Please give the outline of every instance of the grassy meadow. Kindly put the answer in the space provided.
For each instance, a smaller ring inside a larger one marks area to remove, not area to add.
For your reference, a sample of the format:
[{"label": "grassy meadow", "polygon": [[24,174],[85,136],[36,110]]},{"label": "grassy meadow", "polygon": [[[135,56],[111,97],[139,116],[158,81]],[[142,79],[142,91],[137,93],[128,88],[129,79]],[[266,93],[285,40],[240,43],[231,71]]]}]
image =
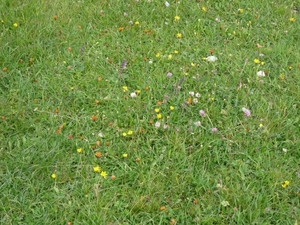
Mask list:
[{"label": "grassy meadow", "polygon": [[265,225],[288,224],[300,224],[300,91],[300,4],[299,0],[254,1],[238,0],[182,0],[178,1],[142,0],[51,0],[2,0],[0,4],[0,182],[0,224],[7,225],[26,224],[103,225],[166,224],[174,225],[249,224]]}]

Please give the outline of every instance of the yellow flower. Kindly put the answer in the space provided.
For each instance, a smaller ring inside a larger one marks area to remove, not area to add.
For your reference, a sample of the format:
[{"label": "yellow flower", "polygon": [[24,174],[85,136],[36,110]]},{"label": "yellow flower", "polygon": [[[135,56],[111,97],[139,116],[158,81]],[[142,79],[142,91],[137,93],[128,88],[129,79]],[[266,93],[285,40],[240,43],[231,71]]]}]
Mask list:
[{"label": "yellow flower", "polygon": [[108,174],[104,171],[102,171],[100,175],[104,178],[106,179],[107,175]]},{"label": "yellow flower", "polygon": [[179,21],[180,19],[180,17],[179,16],[175,16],[174,21]]},{"label": "yellow flower", "polygon": [[77,151],[78,153],[82,153],[83,149],[82,148],[78,148]]},{"label": "yellow flower", "polygon": [[155,108],[155,112],[157,113],[161,110],[159,108]]},{"label": "yellow flower", "polygon": [[139,94],[141,93],[141,90],[136,90],[136,93]]},{"label": "yellow flower", "polygon": [[99,172],[100,173],[101,172],[101,168],[98,166],[94,166],[93,169],[94,172]]},{"label": "yellow flower", "polygon": [[282,188],[286,188],[288,185],[289,187],[290,181],[286,180],[282,185]]},{"label": "yellow flower", "polygon": [[296,19],[294,18],[290,18],[289,21],[291,22],[295,22]]},{"label": "yellow flower", "polygon": [[174,54],[178,54],[179,52],[176,50],[174,50]]},{"label": "yellow flower", "polygon": [[128,133],[124,132],[123,131],[122,136],[126,137],[128,135],[126,134]]},{"label": "yellow flower", "polygon": [[182,34],[181,33],[177,33],[176,36],[178,38],[182,38]]},{"label": "yellow flower", "polygon": [[244,11],[244,9],[238,9],[239,14],[240,13],[243,13]]},{"label": "yellow flower", "polygon": [[254,59],[254,63],[257,64],[261,63],[260,62],[260,60],[258,59]]},{"label": "yellow flower", "polygon": [[160,53],[157,53],[156,56],[158,59],[160,57]]},{"label": "yellow flower", "polygon": [[286,77],[282,74],[280,74],[279,77],[280,80],[284,80],[285,78]]},{"label": "yellow flower", "polygon": [[170,106],[170,110],[173,111],[174,110],[174,106]]},{"label": "yellow flower", "polygon": [[162,117],[162,115],[161,114],[157,114],[157,119],[161,119]]},{"label": "yellow flower", "polygon": [[259,127],[262,128],[263,126],[263,124],[259,124]]},{"label": "yellow flower", "polygon": [[132,129],[131,131],[130,129],[127,134],[130,135],[134,134],[133,133]]},{"label": "yellow flower", "polygon": [[17,25],[19,24],[15,23],[12,25],[16,28],[19,26]]},{"label": "yellow flower", "polygon": [[203,6],[201,9],[202,9],[202,11],[206,12],[207,10],[207,8]]},{"label": "yellow flower", "polygon": [[262,62],[259,64],[264,65],[265,65],[265,62]]},{"label": "yellow flower", "polygon": [[171,60],[172,58],[172,54],[169,54],[168,56],[168,60]]},{"label": "yellow flower", "polygon": [[195,67],[195,65],[192,61],[191,66],[194,67]]},{"label": "yellow flower", "polygon": [[51,178],[55,179],[57,177],[55,173],[54,172],[51,176]]},{"label": "yellow flower", "polygon": [[125,152],[122,156],[124,157],[122,158],[127,158],[128,156],[127,152],[126,154]]},{"label": "yellow flower", "polygon": [[124,92],[128,91],[128,87],[127,86],[123,86],[123,92]]},{"label": "yellow flower", "polygon": [[139,25],[140,24],[138,20],[137,22],[136,20],[135,25]]}]

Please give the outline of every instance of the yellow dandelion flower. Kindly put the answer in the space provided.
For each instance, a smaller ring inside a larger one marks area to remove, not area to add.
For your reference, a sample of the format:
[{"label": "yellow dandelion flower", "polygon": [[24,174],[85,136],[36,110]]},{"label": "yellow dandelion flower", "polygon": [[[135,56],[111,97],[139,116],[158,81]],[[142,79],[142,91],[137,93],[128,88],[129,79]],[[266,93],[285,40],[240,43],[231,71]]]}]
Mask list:
[{"label": "yellow dandelion flower", "polygon": [[261,63],[260,62],[260,60],[258,59],[254,59],[254,63],[257,64]]},{"label": "yellow dandelion flower", "polygon": [[192,61],[191,66],[194,67],[195,67],[195,65]]},{"label": "yellow dandelion flower", "polygon": [[77,151],[78,153],[82,153],[83,149],[82,148],[78,148]]},{"label": "yellow dandelion flower", "polygon": [[19,26],[17,25],[19,24],[15,23],[12,25],[16,28]]},{"label": "yellow dandelion flower", "polygon": [[282,185],[282,188],[285,188],[289,186],[290,182],[291,181],[286,180]]},{"label": "yellow dandelion flower", "polygon": [[159,113],[160,109],[159,108],[155,108],[154,111],[157,113]]},{"label": "yellow dandelion flower", "polygon": [[93,169],[94,172],[99,172],[100,173],[101,172],[101,168],[98,166],[94,166]]},{"label": "yellow dandelion flower", "polygon": [[174,54],[178,54],[179,52],[176,50],[174,50]]},{"label": "yellow dandelion flower", "polygon": [[102,171],[100,174],[102,177],[106,179],[107,175],[106,171]]},{"label": "yellow dandelion flower", "polygon": [[156,56],[158,58],[161,56],[160,53],[157,53]]},{"label": "yellow dandelion flower", "polygon": [[280,74],[279,77],[280,80],[284,80],[285,78],[286,77],[282,74]]},{"label": "yellow dandelion flower", "polygon": [[174,19],[174,21],[179,21],[180,19],[180,17],[179,16],[175,16]]},{"label": "yellow dandelion flower", "polygon": [[170,110],[173,111],[175,109],[174,106],[170,106]]},{"label": "yellow dandelion flower", "polygon": [[201,9],[202,11],[207,12],[207,8],[203,6]]},{"label": "yellow dandelion flower", "polygon": [[238,9],[239,14],[240,13],[243,13],[244,11],[244,9]]},{"label": "yellow dandelion flower", "polygon": [[263,124],[259,124],[259,127],[262,128],[263,126]]},{"label": "yellow dandelion flower", "polygon": [[182,38],[182,34],[181,33],[177,33],[176,36],[178,38]]},{"label": "yellow dandelion flower", "polygon": [[162,118],[162,114],[157,114],[157,119],[161,119]]},{"label": "yellow dandelion flower", "polygon": [[126,154],[125,152],[122,156],[123,158],[127,158],[128,156],[127,152]]},{"label": "yellow dandelion flower", "polygon": [[51,173],[51,178],[55,179],[57,177],[55,173],[53,173],[52,175]]},{"label": "yellow dandelion flower", "polygon": [[123,86],[123,92],[124,92],[128,91],[128,87],[127,86]]},{"label": "yellow dandelion flower", "polygon": [[289,21],[291,22],[295,22],[296,19],[294,18],[290,18]]},{"label": "yellow dandelion flower", "polygon": [[132,129],[131,131],[130,129],[127,133],[128,135],[132,135],[133,133]]},{"label": "yellow dandelion flower", "polygon": [[172,54],[169,54],[168,56],[168,60],[171,60],[172,58]]},{"label": "yellow dandelion flower", "polygon": [[136,20],[135,25],[139,25],[140,24],[138,20],[137,22]]},{"label": "yellow dandelion flower", "polygon": [[126,137],[128,135],[126,134],[128,133],[124,132],[123,131],[122,136]]},{"label": "yellow dandelion flower", "polygon": [[136,90],[136,93],[139,94],[141,93],[141,90]]},{"label": "yellow dandelion flower", "polygon": [[265,61],[264,63],[263,61],[259,64],[264,65],[265,65]]}]

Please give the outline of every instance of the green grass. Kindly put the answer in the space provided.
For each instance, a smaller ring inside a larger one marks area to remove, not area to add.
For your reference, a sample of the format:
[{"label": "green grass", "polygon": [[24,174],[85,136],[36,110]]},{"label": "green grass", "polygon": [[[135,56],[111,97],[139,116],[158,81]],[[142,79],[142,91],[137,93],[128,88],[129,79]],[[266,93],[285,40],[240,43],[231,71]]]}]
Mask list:
[{"label": "green grass", "polygon": [[[155,224],[297,224],[300,220],[300,150],[299,102],[300,70],[299,1],[286,0],[268,1],[169,1],[170,6],[166,7],[163,1],[154,0],[150,1],[92,0],[70,1],[3,0],[0,4],[0,41],[1,45],[0,60],[0,142],[0,224],[6,224]],[[219,59],[215,63],[205,60],[211,53]],[[105,178],[93,169],[97,166],[108,174]],[[245,116],[241,108],[251,109],[251,116]],[[266,77],[257,77],[257,71],[265,71]],[[127,68],[121,69],[122,60],[127,60]],[[199,110],[205,110],[206,116],[199,116]],[[199,93],[200,97],[191,96],[190,92]],[[210,130],[215,127],[219,130],[215,134]],[[130,97],[135,91],[137,98]],[[202,126],[194,125],[198,120]],[[260,59],[257,65],[253,59]],[[284,181],[290,181],[284,188]],[[179,32],[183,37],[177,38]]]}]

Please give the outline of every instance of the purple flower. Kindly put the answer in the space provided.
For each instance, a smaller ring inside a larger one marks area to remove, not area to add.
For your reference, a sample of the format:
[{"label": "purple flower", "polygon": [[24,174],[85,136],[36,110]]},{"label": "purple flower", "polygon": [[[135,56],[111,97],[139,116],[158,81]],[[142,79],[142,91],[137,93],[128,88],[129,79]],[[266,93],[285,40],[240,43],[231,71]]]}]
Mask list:
[{"label": "purple flower", "polygon": [[205,110],[200,110],[199,112],[200,116],[204,117],[206,114],[204,111]]},{"label": "purple flower", "polygon": [[249,117],[251,115],[251,111],[250,110],[246,108],[242,108],[243,113],[244,111],[244,116]]},{"label": "purple flower", "polygon": [[210,130],[214,133],[218,132],[218,129],[215,127]]}]

